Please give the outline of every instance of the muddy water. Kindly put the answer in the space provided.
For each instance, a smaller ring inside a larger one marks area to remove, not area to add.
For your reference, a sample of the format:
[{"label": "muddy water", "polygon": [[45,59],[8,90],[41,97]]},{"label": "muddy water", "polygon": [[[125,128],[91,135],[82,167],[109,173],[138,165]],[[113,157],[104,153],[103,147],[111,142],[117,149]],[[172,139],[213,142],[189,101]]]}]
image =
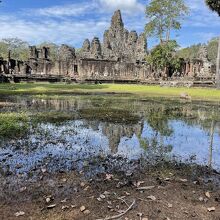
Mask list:
[{"label": "muddy water", "polygon": [[[21,175],[32,179],[34,175],[45,171],[50,172],[65,172],[71,170],[76,170],[87,169],[89,173],[109,172],[113,169],[122,170],[127,172],[133,167],[138,167],[142,163],[154,164],[160,161],[173,161],[196,164],[213,168],[220,171],[220,124],[219,103],[197,102],[189,102],[177,100],[156,99],[158,98],[149,99],[113,96],[114,97],[102,96],[74,96],[32,97],[28,96],[22,97],[5,97],[0,100],[1,103],[10,103],[10,105],[5,104],[0,107],[0,112],[25,112],[31,117],[39,113],[44,116],[44,120],[39,121],[39,123],[30,126],[30,131],[23,137],[19,139],[13,139],[1,140],[0,157],[0,167],[1,175]],[[57,113],[56,120],[49,119],[51,113]],[[72,116],[67,120],[60,117],[64,114],[68,114]]]}]

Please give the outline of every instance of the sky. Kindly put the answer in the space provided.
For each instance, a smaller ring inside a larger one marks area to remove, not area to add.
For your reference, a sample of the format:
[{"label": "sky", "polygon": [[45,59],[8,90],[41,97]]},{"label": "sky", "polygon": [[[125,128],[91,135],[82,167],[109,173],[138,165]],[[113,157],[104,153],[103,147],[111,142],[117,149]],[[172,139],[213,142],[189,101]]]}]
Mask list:
[{"label": "sky", "polygon": [[[39,44],[43,42],[53,42],[59,44],[67,44],[75,47],[80,48],[85,38],[91,39],[95,36],[102,40],[103,33],[109,27],[112,15],[115,10],[121,9],[125,27],[129,30],[135,30],[139,33],[144,32],[144,27],[147,21],[145,15],[145,8],[150,0],[3,0],[0,6],[0,38],[17,37],[32,44]],[[205,0],[185,0],[190,9],[190,14],[183,22],[181,31],[173,32],[172,36],[176,38],[181,47],[186,47],[198,43],[204,43],[212,38],[220,35],[220,18],[214,13],[209,10],[205,4]],[[157,43],[156,39],[148,39],[148,44],[150,48]]]}]

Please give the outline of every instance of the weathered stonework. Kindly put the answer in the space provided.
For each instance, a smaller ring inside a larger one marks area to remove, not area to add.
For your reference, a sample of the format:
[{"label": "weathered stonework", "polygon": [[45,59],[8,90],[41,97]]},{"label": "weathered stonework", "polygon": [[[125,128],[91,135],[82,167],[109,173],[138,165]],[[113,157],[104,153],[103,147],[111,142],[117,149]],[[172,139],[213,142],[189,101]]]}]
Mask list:
[{"label": "weathered stonework", "polygon": [[29,61],[24,62],[14,60],[10,58],[10,52],[8,61],[0,60],[0,73],[19,75],[31,75],[67,77],[73,80],[82,81],[107,81],[130,82],[160,82],[165,79],[178,80],[182,82],[189,79],[193,80],[197,78],[213,78],[215,72],[213,64],[209,61],[206,47],[202,46],[197,59],[189,60],[182,60],[182,67],[180,72],[173,72],[169,69],[167,77],[155,68],[146,63],[145,59],[147,54],[147,42],[145,34],[138,35],[136,31],[129,31],[125,28],[120,11],[116,11],[113,15],[109,29],[104,32],[103,42],[100,42],[99,38],[94,37],[91,42],[87,39],[85,40],[81,49],[77,53],[74,48],[67,45],[63,45],[60,47],[57,60],[52,62],[50,58],[50,48],[45,47],[37,48],[34,46],[30,47]]}]

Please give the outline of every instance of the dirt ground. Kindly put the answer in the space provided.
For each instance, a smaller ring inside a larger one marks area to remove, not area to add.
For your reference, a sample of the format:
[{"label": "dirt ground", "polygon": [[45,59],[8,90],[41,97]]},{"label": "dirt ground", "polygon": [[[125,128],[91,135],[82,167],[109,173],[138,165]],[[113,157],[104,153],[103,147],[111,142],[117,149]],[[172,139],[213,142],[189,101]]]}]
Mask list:
[{"label": "dirt ground", "polygon": [[[159,172],[153,173],[148,171],[144,171],[127,175],[118,173],[116,174],[101,174],[91,179],[86,179],[83,172],[79,173],[74,172],[62,173],[51,175],[44,170],[39,178],[30,182],[21,182],[17,179],[12,185],[4,178],[0,179],[1,183],[0,198],[0,220],[7,220],[82,220],[111,219],[134,220],[183,220],[187,219],[200,220],[220,220],[220,187],[214,184],[214,179],[210,179],[199,177],[193,179],[186,175],[172,172],[163,173]],[[219,180],[219,175],[214,178]]]}]

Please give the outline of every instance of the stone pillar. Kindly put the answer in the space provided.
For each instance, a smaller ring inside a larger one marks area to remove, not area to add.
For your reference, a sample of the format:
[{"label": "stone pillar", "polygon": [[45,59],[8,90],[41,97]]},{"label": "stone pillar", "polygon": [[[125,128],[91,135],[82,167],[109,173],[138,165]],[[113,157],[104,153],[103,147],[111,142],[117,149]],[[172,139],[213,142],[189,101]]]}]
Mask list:
[{"label": "stone pillar", "polygon": [[187,60],[186,66],[186,70],[185,74],[188,75],[190,71],[190,65],[188,61]]},{"label": "stone pillar", "polygon": [[194,72],[193,70],[194,66],[194,64],[191,60],[190,65],[190,76],[192,76]]}]

